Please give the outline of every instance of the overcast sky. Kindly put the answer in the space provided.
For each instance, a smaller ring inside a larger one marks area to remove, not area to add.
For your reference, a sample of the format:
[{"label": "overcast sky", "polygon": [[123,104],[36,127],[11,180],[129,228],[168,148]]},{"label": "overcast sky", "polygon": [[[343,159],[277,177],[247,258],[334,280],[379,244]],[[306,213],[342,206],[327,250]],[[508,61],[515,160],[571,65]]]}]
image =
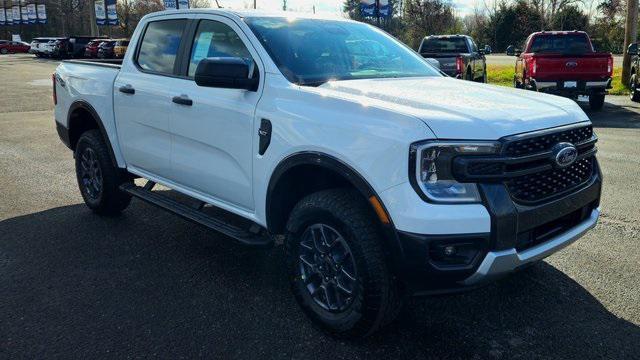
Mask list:
[{"label": "overcast sky", "polygon": [[[287,0],[287,8],[292,11],[311,12],[315,4],[317,12],[336,14],[337,15],[342,14],[343,0]],[[475,4],[477,0],[451,0],[452,5],[456,8],[458,15],[463,16],[472,12]],[[253,6],[253,0],[218,0],[221,6],[229,8],[248,8]],[[258,9],[273,10],[282,10],[282,0],[256,0]],[[215,0],[211,0],[214,5]]]}]

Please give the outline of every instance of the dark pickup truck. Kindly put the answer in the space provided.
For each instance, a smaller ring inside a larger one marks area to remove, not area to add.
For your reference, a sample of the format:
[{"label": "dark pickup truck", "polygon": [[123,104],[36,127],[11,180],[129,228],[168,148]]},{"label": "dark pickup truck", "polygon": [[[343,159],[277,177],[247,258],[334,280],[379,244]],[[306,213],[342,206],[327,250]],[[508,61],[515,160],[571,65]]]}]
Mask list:
[{"label": "dark pickup truck", "polygon": [[486,72],[486,62],[485,55],[491,53],[491,48],[487,45],[480,50],[471,37],[463,35],[432,35],[424,38],[421,43],[419,49],[419,53],[426,58],[433,58],[439,61],[441,70],[448,75],[460,79],[482,82],[486,82],[487,77]]},{"label": "dark pickup truck", "polygon": [[594,110],[601,109],[604,103],[606,90],[611,87],[613,68],[613,56],[609,53],[599,53],[595,51],[589,37],[585,32],[577,31],[545,31],[532,33],[525,42],[522,50],[517,49],[511,44],[507,49],[507,55],[517,56],[514,78],[514,87],[555,94],[576,99],[581,95],[589,96],[590,107]]},{"label": "dark pickup truck", "polygon": [[632,101],[636,102],[640,102],[640,90],[639,86],[640,70],[640,59],[638,55],[638,43],[634,43],[629,46],[627,52],[632,58],[631,63],[629,89],[630,87],[630,97]]}]

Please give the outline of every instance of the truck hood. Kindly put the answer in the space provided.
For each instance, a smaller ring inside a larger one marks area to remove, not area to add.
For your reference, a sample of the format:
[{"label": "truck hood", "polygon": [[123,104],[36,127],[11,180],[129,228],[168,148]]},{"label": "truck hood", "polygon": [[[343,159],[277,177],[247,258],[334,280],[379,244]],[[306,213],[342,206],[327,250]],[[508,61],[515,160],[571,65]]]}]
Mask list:
[{"label": "truck hood", "polygon": [[352,80],[327,82],[317,89],[322,92],[322,96],[333,96],[361,103],[364,106],[375,106],[412,116],[421,120],[441,139],[462,139],[495,140],[504,136],[590,120],[575,101],[557,96],[442,77],[422,77],[418,78]]}]

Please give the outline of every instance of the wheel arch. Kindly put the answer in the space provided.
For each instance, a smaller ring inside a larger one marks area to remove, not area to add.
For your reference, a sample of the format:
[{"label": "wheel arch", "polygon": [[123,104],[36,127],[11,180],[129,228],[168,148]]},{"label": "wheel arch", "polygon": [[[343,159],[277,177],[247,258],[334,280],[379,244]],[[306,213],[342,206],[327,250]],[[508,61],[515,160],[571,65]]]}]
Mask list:
[{"label": "wheel arch", "polygon": [[115,154],[102,120],[91,104],[83,100],[76,100],[69,108],[67,120],[69,135],[69,146],[74,152],[78,141],[83,132],[90,130],[97,129],[101,133],[109,151],[109,155],[112,162],[115,167],[119,167],[118,166]]},{"label": "wheel arch", "polygon": [[[314,192],[331,188],[348,186],[355,189],[369,205],[373,215],[377,215],[378,222],[385,238],[386,246],[393,260],[399,259],[403,252],[395,227],[388,211],[374,189],[365,178],[349,165],[333,156],[320,152],[310,151],[295,153],[285,158],[277,165],[270,178],[267,190],[265,209],[267,228],[272,234],[283,234],[286,229],[286,223],[293,208],[302,197]],[[303,186],[299,185],[301,180],[312,182]],[[387,221],[382,221],[385,216]]]}]

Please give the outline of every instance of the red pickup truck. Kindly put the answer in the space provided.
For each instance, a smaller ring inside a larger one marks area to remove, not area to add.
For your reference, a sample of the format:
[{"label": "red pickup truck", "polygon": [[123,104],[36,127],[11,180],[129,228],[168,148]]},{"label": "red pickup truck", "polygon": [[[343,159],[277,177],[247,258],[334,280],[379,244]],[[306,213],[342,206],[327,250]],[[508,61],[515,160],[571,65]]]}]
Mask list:
[{"label": "red pickup truck", "polygon": [[613,67],[613,56],[609,53],[601,53],[595,52],[589,36],[584,32],[578,31],[544,31],[531,34],[527,39],[522,50],[517,49],[511,45],[507,48],[507,55],[517,56],[514,79],[514,87],[550,93],[573,98],[583,95],[589,96],[590,107],[594,110],[602,109],[606,92],[611,86]]}]

